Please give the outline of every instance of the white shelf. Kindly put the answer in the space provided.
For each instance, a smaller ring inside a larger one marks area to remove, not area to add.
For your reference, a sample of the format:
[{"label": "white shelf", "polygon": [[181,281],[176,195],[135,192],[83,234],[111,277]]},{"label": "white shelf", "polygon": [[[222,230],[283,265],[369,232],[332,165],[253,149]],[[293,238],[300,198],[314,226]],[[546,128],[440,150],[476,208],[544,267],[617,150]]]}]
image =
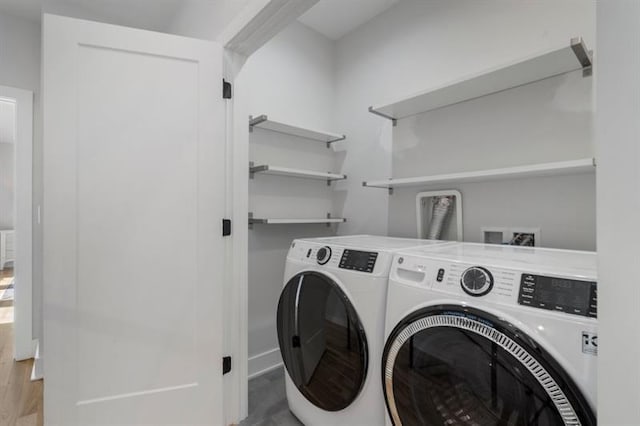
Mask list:
[{"label": "white shelf", "polygon": [[346,135],[302,127],[269,119],[267,115],[261,115],[256,117],[250,117],[249,121],[250,131],[253,131],[254,128],[259,128],[277,132],[296,136],[329,144],[346,139]]},{"label": "white shelf", "polygon": [[411,187],[450,183],[478,182],[516,178],[539,177],[591,173],[595,172],[595,160],[591,158],[577,160],[538,164],[496,169],[474,171],[468,172],[415,177],[363,182],[363,186],[367,187],[384,188]]},{"label": "white shelf", "polygon": [[516,87],[569,72],[582,69],[585,76],[590,74],[592,63],[591,55],[581,38],[573,38],[569,44],[533,55],[444,84],[392,102],[370,107],[369,111],[373,113],[395,121],[399,119],[418,114]]},{"label": "white shelf", "polygon": [[249,216],[249,225],[257,224],[276,225],[299,224],[325,224],[342,223],[347,222],[345,218],[277,218],[256,218]]},{"label": "white shelf", "polygon": [[307,170],[287,168],[283,167],[268,165],[250,165],[249,171],[252,175],[256,173],[303,178],[329,181],[344,180],[347,176],[343,174],[338,174],[326,172],[320,172]]}]

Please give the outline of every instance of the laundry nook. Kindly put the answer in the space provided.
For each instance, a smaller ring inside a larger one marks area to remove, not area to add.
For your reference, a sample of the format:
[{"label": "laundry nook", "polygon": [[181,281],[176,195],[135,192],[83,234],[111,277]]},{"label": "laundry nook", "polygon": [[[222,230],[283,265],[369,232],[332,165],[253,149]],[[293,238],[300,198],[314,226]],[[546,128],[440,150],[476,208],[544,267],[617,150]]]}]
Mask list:
[{"label": "laundry nook", "polygon": [[0,426],[640,426],[640,344],[632,337],[639,333],[640,288],[633,278],[640,254],[634,226],[640,214],[640,1],[619,0],[0,0]]}]

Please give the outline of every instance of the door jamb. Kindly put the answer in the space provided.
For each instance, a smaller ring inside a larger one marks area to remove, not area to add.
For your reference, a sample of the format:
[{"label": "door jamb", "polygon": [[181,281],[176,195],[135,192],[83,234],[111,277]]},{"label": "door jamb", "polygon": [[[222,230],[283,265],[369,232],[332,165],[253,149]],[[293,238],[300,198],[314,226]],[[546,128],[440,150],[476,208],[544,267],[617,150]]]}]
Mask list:
[{"label": "door jamb", "polygon": [[[223,74],[225,79],[233,84],[233,98],[228,100],[226,121],[227,125],[227,164],[232,165],[232,170],[228,173],[227,208],[234,224],[232,237],[227,246],[227,264],[232,267],[224,290],[225,310],[224,338],[226,355],[232,356],[232,371],[225,376],[224,387],[225,424],[237,424],[248,415],[248,229],[247,221],[248,213],[248,172],[247,174],[249,136],[248,125],[249,94],[243,90],[240,72],[248,57],[305,12],[316,4],[319,0],[254,0],[228,27],[219,39],[225,49],[224,68]],[[238,76],[241,80],[236,84]]]},{"label": "door jamb", "polygon": [[14,268],[15,273],[14,322],[14,357],[17,361],[34,358],[36,343],[33,339],[33,311],[32,270],[33,266],[32,249],[33,215],[33,117],[33,103],[34,95],[32,91],[5,86],[0,86],[0,97],[15,101],[16,111],[15,172],[15,248],[16,252]]}]

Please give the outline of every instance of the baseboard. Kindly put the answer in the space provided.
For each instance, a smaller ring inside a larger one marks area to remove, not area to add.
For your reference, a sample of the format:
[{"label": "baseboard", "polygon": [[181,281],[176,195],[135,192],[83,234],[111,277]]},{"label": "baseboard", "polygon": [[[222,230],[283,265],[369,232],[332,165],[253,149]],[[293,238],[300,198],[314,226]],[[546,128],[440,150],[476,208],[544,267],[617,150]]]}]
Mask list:
[{"label": "baseboard", "polygon": [[282,366],[282,360],[279,348],[274,348],[274,349],[249,357],[248,364],[248,378],[251,379],[269,372]]},{"label": "baseboard", "polygon": [[40,351],[39,341],[36,341],[36,349],[35,353],[34,362],[31,375],[31,381],[42,380],[44,376],[44,368],[43,366],[44,362],[42,357]]}]

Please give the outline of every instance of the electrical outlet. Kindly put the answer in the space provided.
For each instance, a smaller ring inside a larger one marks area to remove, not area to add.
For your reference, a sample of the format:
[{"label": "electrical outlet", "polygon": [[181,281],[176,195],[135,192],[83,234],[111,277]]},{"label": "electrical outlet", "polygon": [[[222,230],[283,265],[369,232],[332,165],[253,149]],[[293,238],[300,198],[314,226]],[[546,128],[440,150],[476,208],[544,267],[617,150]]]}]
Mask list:
[{"label": "electrical outlet", "polygon": [[492,227],[484,227],[480,230],[482,231],[482,241],[487,244],[504,244],[508,238],[510,234],[510,230],[508,228]]}]

